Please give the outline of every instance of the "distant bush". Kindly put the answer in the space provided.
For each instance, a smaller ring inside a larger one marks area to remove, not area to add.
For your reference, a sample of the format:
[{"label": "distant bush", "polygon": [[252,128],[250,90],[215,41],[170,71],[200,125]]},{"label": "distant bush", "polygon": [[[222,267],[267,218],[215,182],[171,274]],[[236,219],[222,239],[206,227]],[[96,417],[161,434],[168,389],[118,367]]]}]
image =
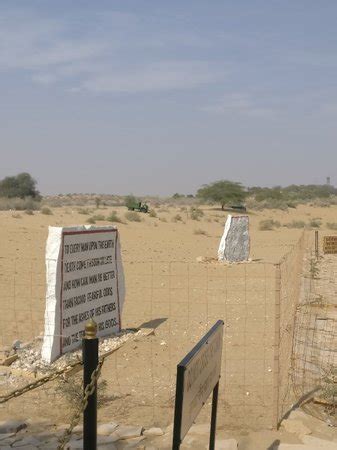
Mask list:
[{"label": "distant bush", "polygon": [[34,215],[34,214],[33,210],[29,209],[27,209],[26,211],[25,209],[25,214],[30,215]]},{"label": "distant bush", "polygon": [[178,214],[176,215],[172,218],[172,222],[181,222],[183,221],[182,217]]},{"label": "distant bush", "polygon": [[156,218],[157,216],[157,215],[156,211],[152,209],[151,211],[150,209],[149,216],[149,217]]},{"label": "distant bush", "polygon": [[95,218],[92,216],[93,217],[89,217],[86,222],[90,224],[95,224],[96,222]]},{"label": "distant bush", "polygon": [[268,220],[264,220],[260,221],[259,225],[259,229],[262,231],[267,231],[272,230],[281,226],[280,222],[276,221],[275,221],[272,219],[266,219]]},{"label": "distant bush", "polygon": [[287,222],[284,226],[288,228],[296,228],[298,229],[305,228],[306,224],[304,221],[299,221],[293,220],[292,222],[288,223]]},{"label": "distant bush", "polygon": [[327,228],[331,230],[337,230],[337,223],[333,222],[329,222],[328,224],[327,222]]},{"label": "distant bush", "polygon": [[129,208],[133,207],[138,204],[140,200],[134,196],[133,195],[129,195],[125,197],[125,206]]},{"label": "distant bush", "polygon": [[128,221],[133,222],[141,222],[141,220],[142,220],[140,216],[137,212],[133,211],[129,211],[125,213],[125,217]]},{"label": "distant bush", "polygon": [[162,222],[167,222],[167,219],[164,217],[159,217],[159,220]]},{"label": "distant bush", "polygon": [[116,211],[112,211],[110,215],[108,216],[106,220],[110,222],[121,223],[123,223],[122,219],[118,217],[117,213]]},{"label": "distant bush", "polygon": [[78,208],[78,213],[81,214],[85,215],[89,215],[91,211],[87,208]]},{"label": "distant bush", "polygon": [[200,229],[196,229],[195,231],[194,229],[194,234],[197,235],[204,235],[206,236],[207,234],[205,230]]},{"label": "distant bush", "polygon": [[19,219],[23,218],[22,217],[21,214],[17,213],[13,213],[12,216],[12,218]]},{"label": "distant bush", "polygon": [[312,219],[309,223],[309,226],[312,228],[320,228],[322,222],[320,220],[316,219]]},{"label": "distant bush", "polygon": [[95,214],[97,215],[93,215],[92,218],[96,221],[102,221],[106,220],[104,215],[100,214]]},{"label": "distant bush", "polygon": [[46,207],[44,207],[41,209],[41,213],[45,215],[51,215],[53,214],[50,208]]},{"label": "distant bush", "polygon": [[0,210],[18,210],[22,211],[27,210],[32,210],[32,211],[41,209],[40,208],[40,204],[39,200],[34,199],[30,197],[27,197],[23,199],[21,198],[8,198],[0,197]]},{"label": "distant bush", "polygon": [[192,220],[196,220],[196,221],[200,220],[200,218],[204,216],[204,212],[200,209],[193,207],[191,207],[190,212],[190,216]]}]

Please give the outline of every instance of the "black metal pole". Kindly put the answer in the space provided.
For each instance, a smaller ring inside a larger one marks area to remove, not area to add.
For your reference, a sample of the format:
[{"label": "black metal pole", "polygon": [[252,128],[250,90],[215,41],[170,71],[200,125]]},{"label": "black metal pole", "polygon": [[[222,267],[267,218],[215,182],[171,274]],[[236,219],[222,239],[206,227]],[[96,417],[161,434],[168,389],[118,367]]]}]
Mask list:
[{"label": "black metal pole", "polygon": [[[83,370],[84,390],[91,380],[92,373],[98,367],[98,338],[96,337],[97,327],[96,323],[91,319],[85,326],[85,336],[82,341],[83,365]],[[96,384],[94,393],[88,397],[88,403],[83,415],[83,450],[97,450],[97,386]]]},{"label": "black metal pole", "polygon": [[318,232],[316,229],[315,234],[315,254],[317,260],[319,256],[319,243]]},{"label": "black metal pole", "polygon": [[214,450],[215,446],[216,427],[217,413],[218,400],[219,382],[215,385],[213,392],[212,403],[211,425],[210,434],[209,448],[210,450]]}]

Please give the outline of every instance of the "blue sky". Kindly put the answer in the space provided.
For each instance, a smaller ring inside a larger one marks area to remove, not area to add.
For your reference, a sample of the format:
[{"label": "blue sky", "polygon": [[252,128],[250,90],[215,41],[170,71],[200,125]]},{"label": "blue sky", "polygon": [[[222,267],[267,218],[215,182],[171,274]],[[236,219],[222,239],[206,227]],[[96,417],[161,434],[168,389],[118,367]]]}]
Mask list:
[{"label": "blue sky", "polygon": [[322,183],[328,174],[337,185],[336,125],[337,121],[337,30],[337,4],[334,0],[251,1],[141,1],[67,1],[1,0],[0,5],[0,149],[1,155],[0,178],[26,170],[36,177],[42,193],[85,192],[152,194],[167,195],[175,192],[192,193],[201,185],[219,179],[232,179],[248,185],[274,185],[296,183]]}]

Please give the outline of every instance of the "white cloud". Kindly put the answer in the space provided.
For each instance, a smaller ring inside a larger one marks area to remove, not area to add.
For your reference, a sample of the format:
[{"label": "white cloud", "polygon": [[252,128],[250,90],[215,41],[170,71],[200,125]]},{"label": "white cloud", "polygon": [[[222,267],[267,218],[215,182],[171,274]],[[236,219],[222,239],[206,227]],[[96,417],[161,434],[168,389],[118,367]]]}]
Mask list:
[{"label": "white cloud", "polygon": [[[173,48],[179,41],[184,42],[184,37],[178,33],[164,33],[157,36],[146,28],[135,16],[111,12],[104,15],[100,13],[89,20],[96,26],[92,29],[82,25],[78,26],[77,31],[73,33],[73,23],[64,19],[48,17],[21,10],[0,11],[0,71],[16,71],[29,73],[33,82],[44,85],[66,82],[68,90],[111,93],[120,92],[129,93],[175,89],[189,89],[221,79],[224,75],[224,71],[206,61],[189,60],[185,57],[175,61],[167,57],[161,47]],[[185,40],[187,45],[202,45],[202,40],[188,33]]]},{"label": "white cloud", "polygon": [[206,112],[218,114],[224,114],[228,113],[235,114],[242,114],[250,116],[261,117],[268,117],[273,115],[274,110],[263,106],[258,104],[250,95],[239,93],[231,93],[233,94],[228,94],[223,97],[218,101],[212,104],[204,106],[201,109]]},{"label": "white cloud", "polygon": [[134,68],[130,68],[123,71],[115,71],[111,70],[110,73],[100,73],[83,83],[82,88],[94,92],[125,92],[129,93],[177,89],[189,89],[207,83],[214,82],[224,76],[224,72],[211,67],[207,62],[197,61],[164,61]]}]

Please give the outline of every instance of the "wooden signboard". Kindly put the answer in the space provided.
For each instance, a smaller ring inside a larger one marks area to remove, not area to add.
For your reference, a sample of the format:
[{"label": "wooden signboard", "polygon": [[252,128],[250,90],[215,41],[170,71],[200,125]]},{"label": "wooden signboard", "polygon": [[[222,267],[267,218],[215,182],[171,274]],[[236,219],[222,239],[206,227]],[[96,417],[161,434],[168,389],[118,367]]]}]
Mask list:
[{"label": "wooden signboard", "polygon": [[337,235],[333,235],[335,236],[324,236],[323,244],[323,248],[324,254],[337,254]]}]

